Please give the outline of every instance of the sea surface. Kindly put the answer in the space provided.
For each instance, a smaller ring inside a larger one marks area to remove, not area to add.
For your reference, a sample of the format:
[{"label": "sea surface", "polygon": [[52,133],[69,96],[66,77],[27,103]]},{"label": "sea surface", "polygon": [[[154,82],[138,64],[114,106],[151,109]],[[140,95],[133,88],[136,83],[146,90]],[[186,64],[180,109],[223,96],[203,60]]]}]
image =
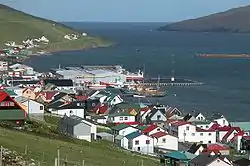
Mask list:
[{"label": "sea surface", "polygon": [[196,110],[210,115],[214,112],[222,112],[229,120],[236,121],[250,121],[250,59],[210,59],[194,57],[196,53],[250,53],[250,34],[197,33],[177,32],[160,32],[155,29],[165,24],[163,23],[66,23],[66,24],[92,35],[104,37],[117,43],[115,46],[107,48],[101,48],[89,50],[54,53],[53,56],[48,56],[32,57],[24,63],[32,66],[39,71],[47,71],[51,68],[61,66],[92,64],[118,64],[123,65],[127,70],[135,71],[139,69],[143,69],[144,63],[147,76],[155,77],[159,76],[171,76],[171,71],[175,69],[175,77],[191,79],[197,81],[204,82],[205,85],[197,87],[191,87],[167,88],[168,95],[163,98],[156,99],[153,101],[178,107],[186,112]]}]

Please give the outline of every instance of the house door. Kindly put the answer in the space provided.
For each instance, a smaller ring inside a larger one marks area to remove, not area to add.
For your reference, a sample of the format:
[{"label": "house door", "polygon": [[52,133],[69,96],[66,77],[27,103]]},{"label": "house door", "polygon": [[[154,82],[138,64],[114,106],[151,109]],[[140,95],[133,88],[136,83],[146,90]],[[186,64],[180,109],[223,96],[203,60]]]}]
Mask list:
[{"label": "house door", "polygon": [[137,147],[137,151],[140,151],[140,147]]},{"label": "house door", "polygon": [[95,139],[95,134],[93,133],[91,133],[91,141]]}]

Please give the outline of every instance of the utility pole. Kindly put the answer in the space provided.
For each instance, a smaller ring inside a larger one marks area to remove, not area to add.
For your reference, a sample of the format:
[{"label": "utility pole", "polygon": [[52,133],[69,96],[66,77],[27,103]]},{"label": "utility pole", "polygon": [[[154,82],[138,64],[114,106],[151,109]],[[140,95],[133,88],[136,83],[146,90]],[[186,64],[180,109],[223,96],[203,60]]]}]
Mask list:
[{"label": "utility pole", "polygon": [[56,161],[58,161],[57,157],[55,157],[55,161],[54,166],[58,166],[58,162]]},{"label": "utility pole", "polygon": [[85,160],[82,160],[82,166],[85,166]]},{"label": "utility pole", "polygon": [[57,157],[58,163],[57,161],[57,166],[60,166],[60,149],[58,147],[57,153]]},{"label": "utility pole", "polygon": [[3,166],[2,160],[3,158],[3,147],[1,146],[0,159],[0,166]]}]

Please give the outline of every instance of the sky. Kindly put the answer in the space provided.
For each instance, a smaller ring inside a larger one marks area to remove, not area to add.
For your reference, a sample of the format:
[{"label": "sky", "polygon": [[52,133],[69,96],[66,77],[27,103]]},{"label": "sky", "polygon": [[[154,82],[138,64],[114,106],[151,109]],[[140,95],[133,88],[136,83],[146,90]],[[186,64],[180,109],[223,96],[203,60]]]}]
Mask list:
[{"label": "sky", "polygon": [[250,0],[0,0],[0,3],[10,6],[33,15],[57,21],[76,21],[99,22],[174,22],[191,18],[195,18],[241,6],[250,5]]}]

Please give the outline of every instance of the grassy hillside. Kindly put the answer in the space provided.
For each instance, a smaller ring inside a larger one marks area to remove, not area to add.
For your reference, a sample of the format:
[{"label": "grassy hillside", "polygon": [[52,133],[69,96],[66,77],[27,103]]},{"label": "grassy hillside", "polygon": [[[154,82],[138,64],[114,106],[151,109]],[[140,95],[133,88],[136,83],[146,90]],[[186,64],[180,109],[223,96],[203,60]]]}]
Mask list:
[{"label": "grassy hillside", "polygon": [[74,164],[81,165],[83,160],[85,161],[85,166],[139,166],[142,161],[144,166],[156,166],[160,164],[157,160],[149,159],[145,157],[141,157],[134,155],[130,152],[124,152],[120,149],[116,147],[112,144],[107,142],[99,142],[91,143],[79,141],[68,142],[55,139],[51,139],[44,137],[37,136],[32,134],[0,128],[1,137],[0,138],[0,142],[2,146],[11,150],[15,150],[19,153],[24,154],[27,148],[27,157],[35,160],[40,163],[40,165],[48,166],[52,166],[54,163],[54,159],[57,155],[57,150],[59,146],[60,150],[60,159],[69,161],[70,165]]},{"label": "grassy hillside", "polygon": [[248,19],[250,16],[250,6],[244,6],[246,7],[242,7],[233,9],[223,12],[195,19],[192,19],[179,22],[170,24],[160,28],[160,30],[167,31],[181,31],[202,32],[224,32],[245,33],[249,33],[250,31],[250,21],[249,23]]},{"label": "grassy hillside", "polygon": [[31,38],[37,38],[43,36],[43,35],[50,40],[50,44],[47,46],[43,46],[43,49],[47,49],[48,51],[52,51],[78,49],[86,48],[94,46],[107,46],[111,43],[100,38],[86,37],[82,37],[77,40],[71,41],[63,38],[65,35],[74,33],[75,34],[82,34],[62,24],[29,15],[6,6],[0,4],[0,47],[4,46],[3,44],[7,41],[14,41],[18,44],[24,40]]}]

